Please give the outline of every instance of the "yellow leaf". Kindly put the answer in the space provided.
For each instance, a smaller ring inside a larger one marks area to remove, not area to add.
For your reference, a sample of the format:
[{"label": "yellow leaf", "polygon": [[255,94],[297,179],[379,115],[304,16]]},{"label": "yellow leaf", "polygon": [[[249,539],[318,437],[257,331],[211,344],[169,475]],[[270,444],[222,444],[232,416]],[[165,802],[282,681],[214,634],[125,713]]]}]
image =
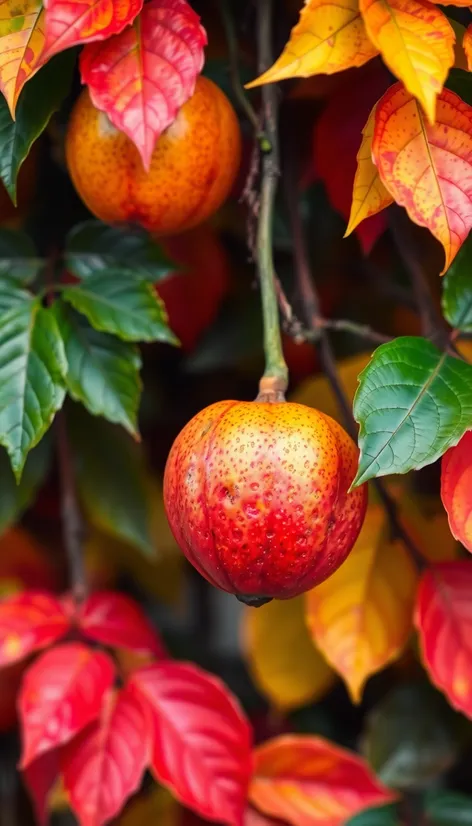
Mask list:
[{"label": "yellow leaf", "polygon": [[466,68],[470,71],[472,71],[472,24],[469,25],[464,34],[462,44],[465,55],[466,56],[467,64]]},{"label": "yellow leaf", "polygon": [[375,105],[362,132],[362,141],[357,156],[357,168],[354,181],[351,211],[348,226],[345,233],[346,238],[363,220],[379,212],[393,203],[393,199],[381,181],[376,167],[372,159],[372,141],[375,119]]},{"label": "yellow leaf", "polygon": [[430,562],[441,562],[450,561],[458,558],[458,544],[450,529],[447,514],[439,498],[435,497],[422,496],[413,494],[406,485],[399,504],[399,516],[403,526],[410,536],[423,557]]},{"label": "yellow leaf", "polygon": [[40,0],[0,0],[0,88],[7,102],[13,118],[20,93],[25,83],[33,76],[40,66],[40,58],[45,42],[45,12]]},{"label": "yellow leaf", "polygon": [[243,652],[255,684],[274,706],[280,709],[288,709],[298,707],[323,696],[334,682],[334,674],[311,641],[305,622],[303,596],[281,601],[275,600],[256,610],[247,607],[243,616],[242,636],[243,640]]},{"label": "yellow leaf", "polygon": [[363,688],[368,677],[384,667],[398,656],[407,642],[412,626],[412,615],[417,582],[417,572],[403,544],[389,539],[389,528],[383,508],[376,504],[370,504],[361,533],[349,557],[331,577],[306,595],[307,622],[315,643],[329,662],[345,681],[354,702],[361,701]]},{"label": "yellow leaf", "polygon": [[[291,397],[290,401],[313,407],[330,416],[343,425],[343,417],[329,382],[324,375],[308,379],[300,385]],[[338,363],[338,374],[343,388],[349,402],[352,403],[357,387],[357,380],[359,374],[371,360],[371,351],[354,355]]]},{"label": "yellow leaf", "polygon": [[271,68],[258,78],[247,85],[247,88],[294,77],[307,77],[320,73],[330,74],[354,67],[359,67],[378,54],[377,50],[368,38],[360,12],[357,0],[307,0],[300,13],[299,21],[292,31],[289,40],[283,52]]},{"label": "yellow leaf", "polygon": [[178,826],[181,821],[181,809],[178,803],[166,789],[156,785],[148,791],[142,793],[130,801],[121,815],[115,822],[117,826]]},{"label": "yellow leaf", "polygon": [[385,62],[391,71],[402,81],[406,88],[422,105],[430,122],[435,122],[436,97],[441,92],[449,70],[454,62],[454,50],[455,34],[445,15],[427,0],[360,0],[360,8],[369,37],[380,51]]}]

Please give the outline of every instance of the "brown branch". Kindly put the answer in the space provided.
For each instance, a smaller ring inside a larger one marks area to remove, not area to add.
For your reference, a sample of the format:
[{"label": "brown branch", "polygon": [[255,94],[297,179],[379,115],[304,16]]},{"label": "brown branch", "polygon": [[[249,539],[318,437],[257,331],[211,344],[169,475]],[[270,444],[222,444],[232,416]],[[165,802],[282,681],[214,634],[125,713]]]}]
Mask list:
[{"label": "brown branch", "polygon": [[64,411],[60,411],[57,416],[55,424],[56,432],[56,444],[60,476],[62,525],[65,550],[67,555],[72,594],[79,604],[87,596],[87,584],[83,553],[83,547],[85,536],[84,524],[78,502],[74,472],[67,430],[67,425]]}]

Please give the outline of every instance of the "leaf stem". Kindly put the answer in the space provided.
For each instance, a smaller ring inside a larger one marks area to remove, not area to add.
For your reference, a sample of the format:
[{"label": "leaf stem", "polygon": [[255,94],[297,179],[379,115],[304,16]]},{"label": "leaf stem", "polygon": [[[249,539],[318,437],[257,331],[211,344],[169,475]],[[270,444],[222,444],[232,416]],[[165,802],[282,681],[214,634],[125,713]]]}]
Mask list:
[{"label": "leaf stem", "polygon": [[[277,88],[272,84],[262,86],[262,107],[264,128],[270,144],[270,151],[263,154],[259,209],[256,239],[256,257],[261,290],[264,333],[264,346],[266,362],[265,371],[260,383],[259,400],[283,399],[288,383],[288,372],[283,354],[280,328],[272,245],[273,213],[279,173],[278,138],[277,127],[278,101]],[[272,0],[258,0],[257,12],[258,68],[261,74],[272,64],[271,34],[272,30]]]},{"label": "leaf stem", "polygon": [[87,582],[83,554],[85,531],[81,512],[79,507],[65,415],[63,410],[57,414],[55,425],[56,431],[56,443],[60,476],[62,525],[64,544],[68,562],[72,593],[77,603],[83,601],[87,594]]}]

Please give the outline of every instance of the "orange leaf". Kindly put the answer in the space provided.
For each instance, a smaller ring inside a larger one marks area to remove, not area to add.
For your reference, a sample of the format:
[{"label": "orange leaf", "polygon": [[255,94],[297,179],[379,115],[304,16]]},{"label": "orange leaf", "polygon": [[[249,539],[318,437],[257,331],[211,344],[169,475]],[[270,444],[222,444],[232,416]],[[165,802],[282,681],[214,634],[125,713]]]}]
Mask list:
[{"label": "orange leaf", "polygon": [[427,228],[443,245],[445,252],[445,272],[449,267],[472,226],[472,107],[462,101],[458,95],[446,89],[438,96],[435,125],[426,123],[420,105],[398,82],[388,90],[377,104],[372,151],[382,181],[397,203],[405,207],[410,218],[416,223]]},{"label": "orange leaf", "polygon": [[412,617],[417,581],[416,571],[402,542],[389,542],[387,522],[383,508],[376,504],[370,504],[361,533],[349,557],[331,577],[306,595],[307,621],[315,642],[328,661],[345,680],[354,703],[361,700],[363,687],[368,677],[397,657],[406,643],[412,628]]},{"label": "orange leaf", "polygon": [[385,62],[390,69],[404,84],[407,90],[418,99],[423,106],[430,122],[434,124],[437,95],[441,92],[449,70],[454,62],[454,32],[445,15],[427,0],[360,0],[360,7],[369,38],[380,51]]},{"label": "orange leaf", "polygon": [[472,719],[472,614],[470,609],[472,590],[472,561],[453,561],[432,566],[423,575],[418,592],[416,609],[415,622],[419,635],[423,660],[431,678],[435,685],[445,693],[452,706]]},{"label": "orange leaf", "polygon": [[48,59],[53,55],[75,45],[104,40],[120,32],[131,24],[142,8],[144,0],[43,0],[46,8],[46,42],[44,50],[44,58]]},{"label": "orange leaf", "polygon": [[348,225],[344,237],[348,236],[364,219],[376,214],[391,204],[393,199],[381,181],[376,167],[372,160],[372,141],[375,119],[375,105],[362,132],[363,137],[361,145],[357,154],[357,169],[354,180],[351,211]]},{"label": "orange leaf", "polygon": [[450,529],[454,537],[459,540],[472,554],[472,431],[467,431],[459,443],[444,454],[441,467],[441,498],[448,515]]},{"label": "orange leaf", "polygon": [[249,800],[264,813],[288,822],[294,826],[343,826],[351,818],[365,809],[391,802],[396,796],[380,784],[362,759],[322,738],[309,736],[283,735],[258,747],[254,754],[255,763],[253,779],[249,791]]},{"label": "orange leaf", "polygon": [[469,71],[472,71],[472,24],[469,25],[464,34],[462,43],[463,47],[467,60],[467,67]]},{"label": "orange leaf", "polygon": [[45,17],[41,0],[22,0],[18,3],[14,0],[0,0],[0,88],[7,102],[13,118],[20,93],[25,83],[35,74],[41,63],[40,59],[45,41]]},{"label": "orange leaf", "polygon": [[352,67],[359,67],[379,53],[369,39],[358,6],[358,0],[308,0],[300,12],[299,22],[293,29],[285,49],[271,68],[258,78],[246,86],[248,88],[293,77],[307,77],[320,73],[330,74]]}]

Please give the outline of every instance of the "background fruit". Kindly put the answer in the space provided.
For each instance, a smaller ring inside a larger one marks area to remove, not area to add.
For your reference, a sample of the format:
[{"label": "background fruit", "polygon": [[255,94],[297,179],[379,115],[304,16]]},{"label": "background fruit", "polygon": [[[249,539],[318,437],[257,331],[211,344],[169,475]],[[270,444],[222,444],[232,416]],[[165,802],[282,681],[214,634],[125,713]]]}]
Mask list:
[{"label": "background fruit", "polygon": [[164,483],[164,500],[169,521],[177,542],[193,565],[213,584],[242,598],[289,598],[305,591],[327,578],[343,561],[355,542],[364,517],[367,495],[365,486],[347,493],[357,465],[357,446],[336,422],[318,411],[297,404],[224,401],[207,407],[189,422],[176,439],[167,462]]},{"label": "background fruit", "polygon": [[208,78],[198,77],[193,97],[181,108],[176,119],[157,141],[148,173],[144,170],[139,154],[130,140],[113,126],[105,115],[94,107],[86,89],[78,99],[71,116],[66,141],[66,154],[69,171],[77,191],[88,207],[96,216],[108,223],[138,223],[153,233],[161,235],[177,233],[197,225],[214,213],[229,194],[239,166],[241,147],[239,125],[231,105],[221,90]]}]

